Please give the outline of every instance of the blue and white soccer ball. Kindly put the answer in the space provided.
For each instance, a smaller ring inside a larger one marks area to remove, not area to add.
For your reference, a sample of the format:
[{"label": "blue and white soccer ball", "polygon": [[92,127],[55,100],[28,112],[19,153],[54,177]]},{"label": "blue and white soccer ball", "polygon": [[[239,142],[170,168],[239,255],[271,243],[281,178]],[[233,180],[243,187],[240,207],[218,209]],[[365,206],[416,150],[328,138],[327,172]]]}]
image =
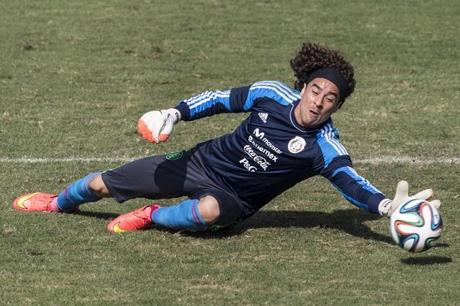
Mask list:
[{"label": "blue and white soccer ball", "polygon": [[390,220],[390,230],[393,240],[402,248],[410,252],[422,252],[432,247],[434,241],[440,237],[443,230],[443,224],[441,216],[437,208],[426,201],[422,200],[411,200],[400,205],[392,214]]}]

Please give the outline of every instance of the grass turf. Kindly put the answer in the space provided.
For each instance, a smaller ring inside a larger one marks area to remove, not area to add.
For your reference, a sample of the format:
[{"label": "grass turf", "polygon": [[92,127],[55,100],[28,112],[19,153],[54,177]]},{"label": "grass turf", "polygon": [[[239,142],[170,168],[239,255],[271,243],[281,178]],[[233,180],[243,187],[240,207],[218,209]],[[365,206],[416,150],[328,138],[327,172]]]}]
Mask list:
[{"label": "grass turf", "polygon": [[[135,122],[144,111],[172,106],[179,100],[208,89],[223,89],[265,79],[275,79],[291,83],[293,79],[288,63],[302,41],[317,41],[342,50],[355,66],[358,82],[357,92],[334,117],[342,135],[341,140],[354,158],[386,156],[410,156],[431,160],[441,157],[458,157],[460,139],[459,114],[456,102],[459,98],[458,73],[459,44],[457,36],[459,4],[455,1],[388,1],[384,3],[364,1],[231,1],[79,1],[71,2],[45,1],[1,1],[0,24],[0,158],[57,157],[142,156],[191,147],[198,142],[230,131],[246,116],[241,114],[218,116],[177,126],[170,143],[155,146],[142,142],[135,135]],[[286,304],[401,304],[411,302],[419,304],[455,304],[460,299],[458,287],[459,213],[455,205],[459,198],[458,179],[460,172],[458,164],[413,165],[409,164],[377,165],[357,164],[358,171],[390,196],[398,179],[407,179],[415,191],[432,185],[443,202],[443,216],[447,227],[440,246],[422,254],[412,255],[391,244],[386,221],[351,207],[321,178],[306,181],[275,200],[257,215],[223,235],[188,235],[156,230],[117,236],[107,234],[105,227],[108,219],[144,204],[141,199],[120,205],[106,199],[97,205],[86,205],[80,215],[20,214],[10,208],[11,202],[18,194],[34,191],[59,191],[69,182],[93,170],[115,167],[117,163],[56,163],[30,164],[2,162],[0,184],[0,301],[4,304]]]}]

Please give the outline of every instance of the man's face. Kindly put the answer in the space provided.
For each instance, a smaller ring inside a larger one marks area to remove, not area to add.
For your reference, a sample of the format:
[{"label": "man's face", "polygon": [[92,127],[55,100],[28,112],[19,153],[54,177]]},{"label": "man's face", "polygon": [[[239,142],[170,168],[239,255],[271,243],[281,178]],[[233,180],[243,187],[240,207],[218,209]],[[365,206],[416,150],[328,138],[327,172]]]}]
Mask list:
[{"label": "man's face", "polygon": [[297,123],[306,128],[315,127],[328,120],[333,113],[337,111],[340,105],[339,102],[339,91],[336,85],[330,81],[324,78],[316,78],[305,85],[301,92],[301,99],[294,112]]}]

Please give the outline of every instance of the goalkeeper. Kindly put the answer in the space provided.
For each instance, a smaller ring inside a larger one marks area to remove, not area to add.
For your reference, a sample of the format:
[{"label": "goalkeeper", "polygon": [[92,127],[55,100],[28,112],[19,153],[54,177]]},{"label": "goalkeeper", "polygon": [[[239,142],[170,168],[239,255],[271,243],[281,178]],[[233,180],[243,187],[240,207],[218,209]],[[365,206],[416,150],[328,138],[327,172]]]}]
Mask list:
[{"label": "goalkeeper", "polygon": [[[21,211],[76,212],[81,204],[97,201],[105,197],[112,197],[120,203],[133,198],[164,199],[186,196],[185,200],[170,206],[149,205],[119,216],[108,223],[108,231],[116,233],[146,229],[153,225],[180,230],[201,231],[221,229],[247,219],[278,195],[303,180],[318,175],[325,177],[352,204],[376,214],[389,216],[399,204],[411,198],[426,199],[432,198],[432,190],[427,189],[409,198],[407,182],[398,183],[395,199],[389,199],[353,169],[351,158],[339,140],[339,136],[330,116],[339,110],[354,90],[355,84],[353,68],[339,52],[313,43],[305,43],[290,63],[296,77],[294,89],[275,81],[263,81],[225,91],[209,91],[179,102],[175,108],[158,111],[151,111],[143,115],[138,123],[138,132],[145,139],[153,143],[165,142],[169,137],[175,124],[181,121],[190,121],[221,113],[250,112],[249,116],[233,132],[199,144],[189,150],[137,160],[112,170],[92,173],[74,182],[57,195],[38,192],[21,196],[14,200],[13,207]],[[440,202],[433,199],[432,203],[439,208]]]}]

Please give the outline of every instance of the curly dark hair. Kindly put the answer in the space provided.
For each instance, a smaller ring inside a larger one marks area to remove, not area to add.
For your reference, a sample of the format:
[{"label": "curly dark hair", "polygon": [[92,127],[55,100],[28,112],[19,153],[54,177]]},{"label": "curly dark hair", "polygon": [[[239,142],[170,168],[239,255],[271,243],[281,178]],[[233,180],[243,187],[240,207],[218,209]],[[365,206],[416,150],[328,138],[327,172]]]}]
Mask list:
[{"label": "curly dark hair", "polygon": [[347,97],[351,95],[354,90],[356,83],[354,76],[354,70],[351,64],[345,60],[343,56],[339,51],[333,50],[315,43],[303,43],[302,47],[294,58],[290,61],[290,65],[294,72],[297,79],[294,83],[294,87],[299,90],[301,90],[308,79],[310,73],[317,68],[322,68],[333,67],[338,69],[343,76],[348,82],[349,91],[341,99],[342,103]]}]

